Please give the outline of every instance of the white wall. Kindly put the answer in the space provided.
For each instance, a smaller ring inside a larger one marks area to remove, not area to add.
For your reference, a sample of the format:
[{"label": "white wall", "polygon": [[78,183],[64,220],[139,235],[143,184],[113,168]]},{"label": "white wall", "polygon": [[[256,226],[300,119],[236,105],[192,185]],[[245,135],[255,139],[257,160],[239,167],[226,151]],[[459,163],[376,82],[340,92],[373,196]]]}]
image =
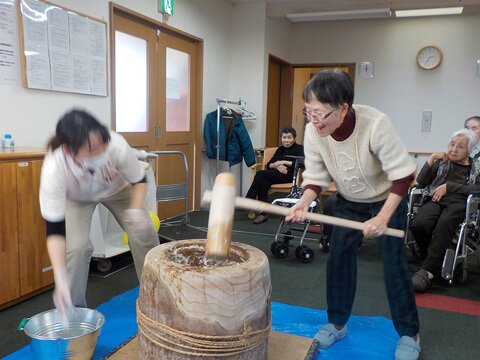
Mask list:
[{"label": "white wall", "polygon": [[[204,39],[203,110],[202,119],[211,111],[216,109],[216,98],[243,99],[247,102],[247,108],[257,114],[259,120],[246,123],[254,147],[264,147],[268,68],[268,53],[295,64],[373,61],[375,65],[375,77],[371,79],[356,79],[356,102],[372,105],[388,114],[410,151],[435,151],[444,150],[450,134],[462,126],[464,118],[479,113],[480,77],[475,77],[476,61],[480,56],[480,43],[477,38],[480,31],[480,15],[452,17],[393,20],[348,21],[293,24],[284,19],[267,19],[265,4],[246,3],[233,6],[228,0],[175,0],[174,15],[168,21],[168,25]],[[0,85],[2,112],[0,119],[0,134],[7,132],[12,133],[18,146],[43,147],[54,131],[56,122],[63,113],[73,107],[86,108],[109,127],[111,119],[110,105],[111,98],[28,89],[18,86]],[[109,0],[86,1],[70,0],[50,0],[54,3],[109,22]],[[443,50],[444,60],[440,67],[432,71],[419,70],[415,61],[417,51],[425,44],[436,44]],[[155,0],[117,0],[116,3],[159,21],[162,19]],[[208,158],[202,153],[202,191],[212,187],[216,168],[215,160]],[[423,109],[433,110],[432,132],[427,133],[420,132],[421,113]],[[249,187],[249,169],[242,165],[243,195]],[[225,162],[221,162],[221,172],[230,170]],[[240,175],[240,165],[231,169],[235,174]]]},{"label": "white wall", "polygon": [[266,18],[265,39],[265,52],[268,54],[273,54],[277,57],[287,62],[291,62],[292,55],[291,48],[292,50],[293,32],[293,28],[294,24],[287,19],[274,19]]},{"label": "white wall", "polygon": [[[480,77],[476,76],[476,62],[480,57],[480,42],[477,37],[480,32],[480,15],[471,15],[467,16],[448,16],[432,18],[418,18],[387,20],[349,21],[306,23],[295,25],[292,46],[292,62],[297,63],[325,63],[374,61],[374,79],[358,79],[358,66],[355,86],[356,94],[355,103],[372,105],[389,115],[396,129],[409,151],[445,151],[451,134],[462,127],[465,118],[480,114]],[[426,71],[419,68],[416,64],[416,55],[419,49],[428,44],[435,44],[443,51],[443,61],[437,69]],[[421,132],[422,110],[433,110],[433,115],[431,132]]]},{"label": "white wall", "polygon": [[[60,116],[73,107],[82,108],[90,112],[109,127],[111,120],[111,96],[103,97],[30,89],[26,89],[21,86],[12,86],[0,85],[0,96],[2,108],[0,119],[0,135],[11,132],[17,146],[44,147],[54,132],[55,126]],[[168,25],[191,34],[204,40],[203,109],[202,120],[206,114],[216,108],[216,97],[230,98],[231,85],[232,15],[233,5],[225,0],[176,0],[174,6],[174,15],[169,18]],[[109,0],[88,1],[68,0],[52,0],[51,2],[93,17],[109,22]],[[115,3],[162,22],[162,15],[158,13],[156,0],[116,0]],[[215,176],[215,160],[211,160],[202,155],[202,179],[206,179],[206,186],[202,180],[202,193],[205,188],[211,188],[210,180]],[[241,96],[249,99],[249,95],[242,91]],[[107,57],[111,60],[110,52]],[[110,95],[111,90],[108,83]]]},{"label": "white wall", "polygon": [[[224,51],[231,54],[225,64],[230,67],[223,74],[217,70],[217,77],[226,75],[230,76],[225,81],[226,88],[216,88],[214,93],[217,98],[235,101],[241,99],[246,102],[246,109],[256,114],[258,120],[245,120],[245,125],[249,133],[254,147],[261,147],[264,136],[264,117],[263,112],[264,102],[263,95],[264,47],[265,20],[266,6],[263,2],[259,4],[238,4],[233,7],[232,16],[228,19],[231,24],[231,37],[227,38],[229,47]],[[237,177],[238,194],[245,194],[250,184],[251,170],[244,163],[236,165],[230,169],[227,162],[220,162],[220,171],[232,171]],[[204,168],[202,175],[202,190],[212,188],[215,175],[216,165],[215,160],[206,159],[205,153],[202,157]],[[238,108],[234,105],[230,105],[233,109]],[[214,97],[208,100],[216,101]],[[239,190],[241,185],[243,189]]]},{"label": "white wall", "polygon": [[[0,99],[2,99],[2,114],[0,118],[0,135],[7,131],[13,134],[18,146],[28,146],[43,147],[54,130],[55,125],[61,115],[74,106],[85,108],[96,116],[105,124],[110,125],[111,114],[110,109],[111,98],[47,91],[28,89],[18,86],[8,86],[0,85]],[[207,111],[215,106],[215,97],[219,94],[228,94],[230,77],[230,46],[232,5],[226,0],[176,0],[174,9],[175,15],[170,17],[168,24],[183,31],[204,39],[204,107]],[[54,0],[50,2],[109,22],[109,0],[86,1],[69,0]],[[161,21],[161,15],[157,10],[157,1],[147,0],[117,0],[116,3],[154,19]],[[107,57],[111,60],[111,54]]]}]

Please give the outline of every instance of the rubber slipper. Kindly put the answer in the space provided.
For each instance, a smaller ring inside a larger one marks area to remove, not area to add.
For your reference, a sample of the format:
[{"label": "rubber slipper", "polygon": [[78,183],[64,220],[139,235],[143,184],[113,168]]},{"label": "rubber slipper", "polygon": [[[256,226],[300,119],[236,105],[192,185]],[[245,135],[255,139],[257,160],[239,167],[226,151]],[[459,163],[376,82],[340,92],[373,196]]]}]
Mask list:
[{"label": "rubber slipper", "polygon": [[406,336],[402,336],[399,340],[397,344],[397,348],[395,354],[395,360],[414,360],[418,359],[421,350],[420,343],[420,338],[418,334],[416,342],[412,337]]},{"label": "rubber slipper", "polygon": [[321,348],[326,348],[330,346],[335,342],[341,339],[346,336],[347,330],[346,324],[341,330],[337,330],[332,323],[328,323],[320,329],[320,330],[314,337],[319,343]]}]

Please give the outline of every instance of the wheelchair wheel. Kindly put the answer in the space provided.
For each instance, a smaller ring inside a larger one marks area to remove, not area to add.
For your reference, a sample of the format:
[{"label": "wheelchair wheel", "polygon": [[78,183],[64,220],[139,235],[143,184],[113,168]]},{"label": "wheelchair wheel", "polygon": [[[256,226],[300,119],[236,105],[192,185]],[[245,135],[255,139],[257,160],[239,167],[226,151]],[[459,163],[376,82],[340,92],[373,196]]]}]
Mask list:
[{"label": "wheelchair wheel", "polygon": [[307,247],[305,247],[299,251],[299,255],[297,258],[303,263],[309,263],[313,260],[314,256],[314,254],[313,250]]},{"label": "wheelchair wheel", "polygon": [[307,247],[305,245],[301,245],[297,247],[295,251],[295,254],[296,258],[300,260],[300,252],[305,248]]},{"label": "wheelchair wheel", "polygon": [[280,259],[283,259],[287,257],[289,252],[289,248],[287,244],[283,243],[277,243],[277,244],[273,250],[273,252],[272,250],[274,256]]},{"label": "wheelchair wheel", "polygon": [[273,243],[272,241],[271,247],[271,251],[274,255],[275,252],[275,249],[278,244],[280,244],[280,242],[274,241]]}]

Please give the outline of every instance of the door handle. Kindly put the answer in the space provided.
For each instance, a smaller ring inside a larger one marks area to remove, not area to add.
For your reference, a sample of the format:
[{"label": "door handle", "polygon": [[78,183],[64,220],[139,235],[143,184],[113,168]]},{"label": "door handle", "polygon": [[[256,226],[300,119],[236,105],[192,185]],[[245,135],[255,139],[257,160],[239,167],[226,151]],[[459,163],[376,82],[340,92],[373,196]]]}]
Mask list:
[{"label": "door handle", "polygon": [[157,128],[158,127],[154,126],[154,139],[157,139]]},{"label": "door handle", "polygon": [[158,125],[158,139],[161,139],[161,125]]}]

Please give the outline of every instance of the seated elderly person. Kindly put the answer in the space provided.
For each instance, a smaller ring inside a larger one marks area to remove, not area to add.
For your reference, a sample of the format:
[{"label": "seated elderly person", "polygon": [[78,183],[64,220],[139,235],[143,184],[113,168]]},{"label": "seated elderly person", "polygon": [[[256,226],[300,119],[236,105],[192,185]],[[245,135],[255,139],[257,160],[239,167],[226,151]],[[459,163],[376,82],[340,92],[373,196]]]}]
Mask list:
[{"label": "seated elderly person", "polygon": [[430,288],[433,279],[440,275],[444,256],[446,251],[450,246],[457,226],[464,219],[467,199],[470,192],[480,190],[480,162],[468,156],[475,147],[478,141],[477,135],[466,129],[462,129],[453,133],[446,153],[441,152],[432,154],[423,167],[417,177],[417,182],[425,187],[422,192],[422,204],[411,226],[411,230],[420,250],[420,255],[424,260],[420,270],[413,275],[412,280],[414,290],[418,292],[425,292]]},{"label": "seated elderly person", "polygon": [[[466,129],[470,130],[476,134],[479,138],[480,140],[480,116],[473,116],[466,119],[464,125]],[[480,143],[477,143],[473,150],[470,154],[470,157],[475,159],[480,157]]]},{"label": "seated elderly person", "polygon": [[[303,146],[296,143],[296,132],[294,128],[290,126],[285,126],[280,132],[282,146],[278,147],[270,161],[266,165],[266,169],[257,172],[251,185],[246,195],[247,198],[254,199],[258,198],[261,201],[268,202],[268,191],[272,184],[277,184],[293,182],[295,160],[289,156],[304,156]],[[267,216],[265,212],[257,215],[253,221],[254,224],[259,224],[267,221]]]}]

